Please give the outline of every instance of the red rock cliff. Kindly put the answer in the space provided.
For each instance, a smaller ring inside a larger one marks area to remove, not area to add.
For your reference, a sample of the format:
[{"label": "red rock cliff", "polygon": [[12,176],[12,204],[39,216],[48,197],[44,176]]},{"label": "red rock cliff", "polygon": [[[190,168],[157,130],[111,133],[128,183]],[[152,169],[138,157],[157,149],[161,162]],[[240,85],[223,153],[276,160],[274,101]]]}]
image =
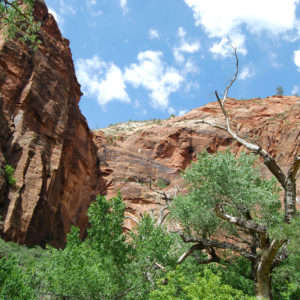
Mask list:
[{"label": "red rock cliff", "polygon": [[[37,244],[52,243],[56,245],[64,245],[65,235],[69,230],[71,225],[79,225],[83,230],[87,224],[86,210],[91,201],[97,193],[99,180],[97,150],[86,122],[79,109],[78,104],[81,94],[80,87],[76,78],[69,45],[69,41],[63,38],[52,15],[48,14],[47,7],[41,2],[37,2],[35,9],[35,15],[42,23],[40,38],[42,42],[37,51],[33,52],[27,45],[15,41],[5,42],[2,36],[0,43],[0,110],[1,142],[0,161],[2,168],[0,179],[0,199],[1,213],[4,223],[2,227],[2,237],[22,243],[31,244]],[[6,161],[15,168],[16,185],[12,188],[5,183],[3,169]]]},{"label": "red rock cliff", "polygon": [[[127,215],[132,217],[139,218],[140,214],[146,211],[157,215],[159,211],[166,203],[161,195],[149,188],[150,177],[152,182],[152,188],[171,195],[184,191],[180,172],[196,157],[197,153],[206,150],[211,153],[225,149],[229,146],[235,154],[241,152],[243,148],[230,137],[226,132],[198,122],[203,119],[210,120],[217,124],[224,124],[224,119],[218,104],[215,102],[193,110],[184,116],[167,120],[157,121],[120,123],[95,132],[95,141],[99,148],[100,168],[106,185],[104,191],[110,197],[116,194],[117,190],[121,191],[127,207]],[[241,136],[251,138],[275,157],[281,167],[286,170],[295,155],[300,153],[300,97],[291,97],[273,96],[265,99],[239,100],[232,99],[225,103],[233,123]],[[130,228],[133,224],[129,218],[126,222],[126,226]],[[263,174],[269,176],[268,170],[262,168]],[[298,191],[300,188],[300,177],[298,183]]]},{"label": "red rock cliff", "polygon": [[[81,94],[76,78],[68,41],[62,37],[55,21],[42,2],[38,2],[36,8],[36,16],[42,23],[41,36],[42,44],[37,51],[33,52],[25,45],[14,41],[8,42],[0,41],[0,169],[0,208],[4,223],[1,230],[2,237],[23,243],[32,244],[50,243],[62,247],[71,225],[77,225],[84,231],[87,225],[86,209],[98,192],[111,197],[121,190],[126,204],[126,214],[136,218],[145,211],[156,214],[166,204],[161,194],[149,189],[150,181],[153,188],[168,195],[173,195],[184,190],[180,173],[203,149],[212,152],[223,150],[228,146],[237,154],[243,149],[223,131],[198,123],[201,118],[221,124],[225,121],[216,102],[193,110],[184,116],[161,121],[130,122],[117,124],[100,131],[91,132],[78,107]],[[232,100],[227,102],[227,108],[236,128],[243,137],[248,136],[270,152],[284,169],[290,164],[294,155],[300,152],[300,100],[296,97],[273,96],[265,99],[255,99],[244,101]],[[3,170],[6,162],[15,168],[16,185],[12,187],[7,184]],[[125,226],[129,228],[134,224],[127,218]],[[263,168],[263,174],[267,174]]]}]

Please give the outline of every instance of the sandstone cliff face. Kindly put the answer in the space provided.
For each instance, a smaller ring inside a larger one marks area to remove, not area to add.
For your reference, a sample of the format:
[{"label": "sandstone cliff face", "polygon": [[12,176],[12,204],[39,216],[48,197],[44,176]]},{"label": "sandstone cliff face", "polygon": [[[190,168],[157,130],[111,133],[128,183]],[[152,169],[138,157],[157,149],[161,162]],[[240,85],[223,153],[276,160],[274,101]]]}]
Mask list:
[{"label": "sandstone cliff face", "polygon": [[[39,244],[50,243],[59,246],[64,245],[65,235],[69,230],[71,225],[77,225],[84,229],[87,224],[86,209],[97,193],[99,180],[97,150],[92,140],[92,136],[85,119],[81,114],[78,105],[81,96],[80,87],[76,79],[68,40],[62,37],[53,16],[49,15],[44,2],[37,2],[35,9],[35,15],[43,24],[40,34],[42,43],[34,53],[27,45],[15,41],[5,42],[2,36],[0,42],[0,124],[1,128],[0,143],[0,165],[2,170],[0,178],[0,206],[3,223],[1,236],[7,239],[28,244]],[[16,185],[12,187],[7,184],[3,170],[6,161],[15,168]]]},{"label": "sandstone cliff face", "polygon": [[[210,120],[217,124],[224,124],[223,116],[217,103],[211,103],[205,106],[195,109],[184,116],[162,121],[156,121],[120,123],[99,131],[95,131],[95,141],[99,149],[98,153],[100,160],[100,168],[105,184],[102,191],[110,197],[116,194],[117,190],[121,191],[125,200],[127,209],[126,215],[137,218],[144,212],[159,214],[159,211],[166,203],[161,194],[154,191],[164,192],[168,195],[174,195],[179,192],[184,192],[182,179],[180,173],[190,162],[196,158],[197,153],[206,150],[212,153],[223,150],[229,146],[234,153],[239,153],[244,149],[225,132],[204,124],[200,124],[200,120]],[[242,137],[248,137],[255,141],[274,156],[284,170],[289,166],[295,154],[300,153],[300,98],[292,97],[273,96],[265,99],[255,99],[243,101],[231,99],[226,105],[234,125]],[[134,224],[130,218],[126,222],[126,228],[131,228]],[[269,176],[268,170],[262,168],[262,174]],[[151,179],[153,189],[149,188]],[[298,178],[298,190],[300,181]]]},{"label": "sandstone cliff face", "polygon": [[[224,119],[216,102],[193,110],[184,116],[161,121],[153,121],[120,123],[99,131],[91,132],[78,107],[81,94],[76,78],[68,41],[62,37],[55,21],[42,2],[37,2],[35,14],[43,24],[41,31],[42,44],[37,51],[33,52],[26,45],[16,42],[6,42],[0,38],[0,208],[3,222],[0,226],[2,237],[22,243],[31,244],[40,244],[51,243],[57,246],[63,246],[66,234],[72,225],[80,226],[83,234],[88,222],[86,212],[90,203],[98,193],[112,197],[120,190],[126,203],[126,214],[138,219],[143,212],[157,214],[166,203],[162,193],[172,196],[179,192],[185,192],[180,171],[186,168],[199,152],[206,150],[212,153],[229,147],[237,154],[243,150],[227,133],[209,126],[201,124],[199,120],[206,119],[222,125]],[[285,171],[295,155],[300,153],[300,99],[296,97],[284,97],[274,96],[264,99],[254,99],[245,101],[231,100],[227,102],[227,108],[234,124],[241,136],[251,138],[273,155]],[[16,186],[7,185],[4,169],[7,163],[15,168]],[[135,224],[131,219],[126,219],[125,228],[130,228]],[[266,169],[262,168],[263,175],[269,175]]]}]

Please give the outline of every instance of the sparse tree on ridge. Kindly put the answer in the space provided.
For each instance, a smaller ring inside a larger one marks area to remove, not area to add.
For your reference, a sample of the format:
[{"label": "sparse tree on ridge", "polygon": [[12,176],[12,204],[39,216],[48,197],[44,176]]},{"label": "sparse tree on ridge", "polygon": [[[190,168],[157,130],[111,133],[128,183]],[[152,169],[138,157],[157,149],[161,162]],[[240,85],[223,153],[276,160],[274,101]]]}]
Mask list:
[{"label": "sparse tree on ridge", "polygon": [[[192,244],[188,251],[183,254],[177,262],[181,263],[187,257],[196,250],[204,250],[212,257],[202,263],[218,262],[222,259],[219,254],[220,250],[228,252],[234,252],[250,260],[251,264],[256,296],[261,299],[266,298],[271,299],[271,272],[274,267],[286,259],[288,255],[287,246],[291,231],[299,231],[299,217],[296,211],[296,178],[300,165],[300,155],[295,156],[292,164],[286,174],[282,170],[274,158],[257,144],[242,137],[232,129],[230,118],[225,106],[229,89],[237,78],[239,62],[235,48],[234,53],[236,61],[236,73],[226,89],[222,100],[217,91],[215,93],[226,122],[225,126],[216,124],[210,121],[202,120],[198,123],[206,124],[226,131],[231,137],[256,155],[260,156],[264,164],[275,178],[274,180],[263,180],[259,178],[258,170],[253,169],[254,162],[253,157],[244,155],[236,160],[231,153],[219,154],[213,156],[206,154],[200,155],[199,161],[186,171],[185,177],[191,188],[190,193],[174,200],[173,214],[185,229],[181,234],[183,241]],[[284,206],[282,211],[276,188],[275,181],[280,185],[284,192]]]},{"label": "sparse tree on ridge", "polygon": [[276,95],[282,96],[284,93],[283,87],[281,86],[277,86],[276,89]]}]

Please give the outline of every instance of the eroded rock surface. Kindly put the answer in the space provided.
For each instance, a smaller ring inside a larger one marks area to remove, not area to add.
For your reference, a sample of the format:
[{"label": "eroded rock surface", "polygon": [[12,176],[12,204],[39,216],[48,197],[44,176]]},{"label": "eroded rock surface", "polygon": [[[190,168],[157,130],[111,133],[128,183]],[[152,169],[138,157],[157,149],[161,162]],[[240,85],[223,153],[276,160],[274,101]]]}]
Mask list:
[{"label": "eroded rock surface", "polygon": [[[79,226],[83,235],[88,222],[86,212],[89,205],[98,193],[112,197],[120,190],[126,203],[126,215],[136,219],[145,212],[158,215],[166,203],[162,193],[169,197],[179,192],[185,192],[180,174],[201,151],[206,150],[213,153],[230,147],[237,155],[243,148],[225,132],[201,123],[201,120],[209,120],[219,124],[224,124],[224,119],[216,102],[193,110],[184,116],[167,120],[121,123],[93,132],[89,130],[85,119],[77,106],[81,96],[80,87],[76,79],[68,40],[62,37],[55,21],[42,1],[36,4],[36,16],[42,23],[41,36],[42,44],[34,53],[28,46],[15,41],[6,42],[0,38],[0,208],[3,221],[0,225],[1,236],[7,239],[28,244],[40,244],[51,243],[57,246],[63,246],[71,225]],[[271,153],[285,171],[292,162],[293,156],[300,153],[300,98],[275,96],[264,99],[254,99],[245,101],[231,100],[226,104],[234,126],[242,137],[249,137]],[[4,170],[6,163],[15,168],[16,186],[9,186]],[[126,219],[125,227],[130,228],[135,224],[131,219]],[[267,176],[268,172],[263,168],[262,173]]]},{"label": "eroded rock surface", "polygon": [[69,41],[63,38],[52,15],[48,14],[47,8],[43,2],[36,2],[35,15],[42,23],[40,38],[42,42],[37,51],[33,51],[26,45],[15,41],[5,42],[2,36],[0,43],[0,109],[1,141],[0,163],[3,175],[4,160],[15,168],[16,186],[10,187],[0,175],[0,196],[1,214],[4,222],[2,230],[2,237],[22,243],[31,244],[38,244],[51,243],[58,246],[64,245],[65,236],[71,225],[77,225],[84,229],[87,224],[86,210],[98,191],[99,176],[97,150],[86,122],[79,109],[78,104],[81,94],[80,88],[75,75],[71,52],[69,46]]},{"label": "eroded rock surface", "polygon": [[[184,116],[165,120],[157,120],[145,122],[136,122],[120,123],[95,132],[95,141],[99,149],[100,167],[105,184],[105,190],[101,191],[110,197],[116,194],[117,190],[121,191],[125,200],[127,208],[126,214],[137,219],[144,212],[153,213],[158,215],[160,210],[166,203],[161,194],[153,190],[164,192],[168,195],[173,195],[179,192],[184,192],[180,171],[186,168],[189,163],[196,158],[197,153],[206,150],[211,153],[224,150],[229,146],[234,153],[238,154],[244,149],[225,132],[205,124],[200,124],[201,120],[211,121],[217,124],[224,124],[224,119],[218,104],[215,102],[193,110]],[[242,137],[249,137],[275,157],[281,167],[286,170],[293,160],[293,156],[300,153],[300,98],[292,97],[273,96],[265,99],[237,100],[230,99],[226,105],[234,126]],[[125,224],[129,228],[135,224],[129,218]],[[262,168],[262,174],[269,176],[268,170]],[[298,189],[300,183],[298,178]],[[152,184],[150,190],[150,180]]]}]

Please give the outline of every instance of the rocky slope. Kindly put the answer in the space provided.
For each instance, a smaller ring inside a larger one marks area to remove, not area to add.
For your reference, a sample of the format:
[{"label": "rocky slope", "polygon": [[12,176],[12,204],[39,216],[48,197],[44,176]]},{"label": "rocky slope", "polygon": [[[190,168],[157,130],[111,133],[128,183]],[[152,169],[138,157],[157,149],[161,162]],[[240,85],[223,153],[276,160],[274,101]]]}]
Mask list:
[{"label": "rocky slope", "polygon": [[[228,146],[237,154],[243,149],[224,132],[199,122],[203,119],[210,120],[221,125],[224,121],[217,103],[211,103],[203,107],[198,108],[183,116],[166,120],[121,123],[93,132],[89,130],[85,118],[81,115],[78,105],[81,96],[80,87],[76,79],[68,40],[62,37],[54,19],[48,12],[44,3],[41,1],[36,3],[35,14],[43,24],[40,34],[42,43],[34,53],[27,45],[15,41],[5,42],[0,36],[0,208],[3,222],[0,224],[1,236],[6,239],[28,244],[40,244],[51,243],[57,246],[63,246],[66,234],[72,225],[80,226],[83,235],[88,222],[86,214],[87,208],[98,192],[112,198],[120,189],[126,204],[126,215],[138,219],[142,213],[147,212],[158,215],[167,202],[162,195],[172,196],[179,192],[184,192],[183,183],[180,173],[203,149],[212,152],[223,150]],[[275,96],[264,99],[254,99],[245,101],[231,100],[226,105],[240,135],[250,137],[276,157],[282,167],[286,169],[295,154],[300,152],[300,98]],[[15,168],[15,176],[17,183],[13,186],[9,185],[4,169],[7,164]],[[127,218],[125,228],[131,228],[134,224],[134,220]],[[268,174],[265,169],[261,169],[264,175]]]},{"label": "rocky slope", "polygon": [[[125,200],[127,208],[127,215],[136,218],[145,212],[152,212],[157,215],[162,207],[166,204],[162,192],[169,196],[174,195],[179,192],[184,192],[180,171],[186,168],[190,161],[196,158],[197,153],[206,150],[211,153],[225,149],[229,146],[237,155],[243,148],[230,137],[226,132],[201,123],[200,120],[208,120],[218,124],[224,124],[224,120],[217,102],[193,110],[184,116],[165,120],[156,120],[145,122],[138,122],[120,123],[101,130],[95,131],[95,142],[99,148],[100,168],[105,184],[101,191],[110,197],[116,194],[117,190],[121,191]],[[285,171],[295,155],[300,153],[300,98],[292,97],[273,96],[265,99],[237,100],[231,99],[226,104],[233,123],[241,136],[250,138],[269,151],[277,160]],[[126,227],[130,228],[134,223],[130,218],[126,222]],[[263,168],[262,173],[268,176],[268,171]],[[298,188],[300,183],[298,178]],[[152,184],[150,190],[150,180]]]},{"label": "rocky slope", "polygon": [[[0,142],[0,162],[1,166],[0,187],[0,205],[3,222],[2,227],[2,237],[22,243],[31,244],[42,244],[51,242],[55,245],[64,245],[65,235],[69,230],[71,225],[79,225],[83,230],[87,224],[86,210],[98,191],[98,186],[100,182],[98,166],[97,151],[85,119],[81,114],[78,105],[81,94],[80,87],[76,79],[68,40],[63,38],[52,15],[48,14],[47,8],[43,2],[37,2],[35,9],[35,15],[43,24],[40,33],[41,44],[35,53],[26,45],[16,41],[6,42],[1,36],[0,45],[0,122],[1,129]],[[7,184],[4,171],[5,161],[15,168],[16,185],[12,187]]]}]

